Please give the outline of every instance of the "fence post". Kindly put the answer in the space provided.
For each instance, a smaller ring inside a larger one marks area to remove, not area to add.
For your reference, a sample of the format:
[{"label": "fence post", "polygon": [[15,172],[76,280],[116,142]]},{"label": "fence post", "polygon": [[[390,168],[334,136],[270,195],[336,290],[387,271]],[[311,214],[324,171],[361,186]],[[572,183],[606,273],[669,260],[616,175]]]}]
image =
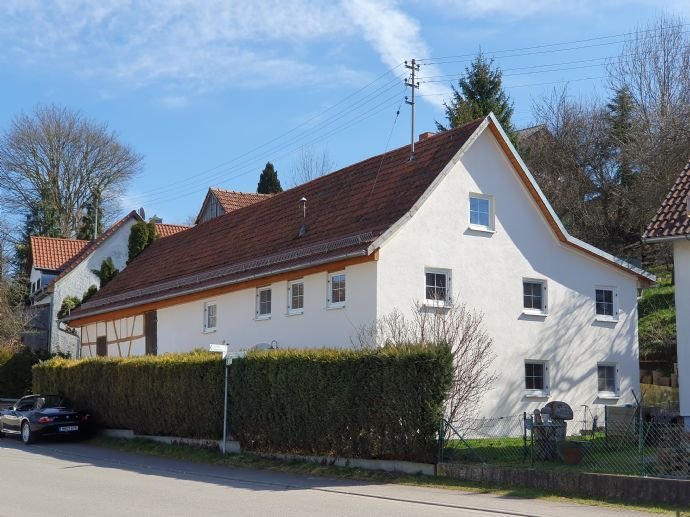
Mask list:
[{"label": "fence post", "polygon": [[523,462],[527,457],[528,452],[527,439],[527,417],[526,412],[523,412]]},{"label": "fence post", "polygon": [[644,424],[642,416],[642,407],[638,404],[638,432],[639,436],[638,443],[640,466],[640,476],[644,477],[645,473],[644,458]]}]

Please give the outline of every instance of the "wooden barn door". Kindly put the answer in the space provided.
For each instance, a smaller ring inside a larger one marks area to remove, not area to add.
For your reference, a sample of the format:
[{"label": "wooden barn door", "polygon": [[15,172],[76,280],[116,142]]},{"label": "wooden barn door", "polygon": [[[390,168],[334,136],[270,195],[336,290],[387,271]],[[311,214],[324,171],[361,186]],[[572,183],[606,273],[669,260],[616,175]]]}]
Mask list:
[{"label": "wooden barn door", "polygon": [[157,311],[152,311],[144,314],[145,351],[146,355],[157,355]]}]

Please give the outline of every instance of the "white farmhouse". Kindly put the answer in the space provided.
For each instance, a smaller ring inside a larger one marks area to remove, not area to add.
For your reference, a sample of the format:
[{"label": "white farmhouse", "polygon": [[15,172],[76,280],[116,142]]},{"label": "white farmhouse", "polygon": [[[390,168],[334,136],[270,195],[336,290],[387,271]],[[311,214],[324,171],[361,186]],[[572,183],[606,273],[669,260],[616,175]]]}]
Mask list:
[{"label": "white farmhouse", "polygon": [[[78,357],[80,350],[78,336],[58,322],[58,316],[63,300],[68,296],[75,296],[81,298],[91,285],[100,286],[100,280],[92,270],[98,270],[105,259],[111,258],[115,267],[122,271],[126,266],[128,255],[128,242],[131,226],[143,219],[133,210],[109,228],[95,240],[88,241],[72,239],[38,237],[32,236],[30,240],[30,298],[32,306],[38,310],[38,315],[34,320],[39,332],[29,332],[26,337],[33,337],[31,345],[36,348],[47,348],[52,352],[68,353],[73,357]],[[188,228],[183,226],[163,224],[157,224],[158,235],[164,237]]]},{"label": "white farmhouse", "polygon": [[281,347],[349,347],[358,330],[395,309],[409,313],[417,302],[438,311],[453,299],[484,313],[485,328],[495,341],[497,383],[484,398],[483,414],[509,415],[539,407],[550,400],[563,400],[574,406],[630,403],[639,388],[637,324],[637,291],[654,277],[568,235],[492,114],[460,128],[420,139],[412,158],[407,147],[376,156],[216,218],[153,245],[95,297],[72,314],[69,323],[80,331],[83,355],[119,355],[184,351],[224,341],[236,350],[270,342]]},{"label": "white farmhouse", "polygon": [[669,243],[673,246],[676,314],[677,351],[680,409],[681,415],[685,417],[686,427],[690,428],[690,200],[690,163],[688,163],[682,172],[646,230],[643,238],[646,243]]}]

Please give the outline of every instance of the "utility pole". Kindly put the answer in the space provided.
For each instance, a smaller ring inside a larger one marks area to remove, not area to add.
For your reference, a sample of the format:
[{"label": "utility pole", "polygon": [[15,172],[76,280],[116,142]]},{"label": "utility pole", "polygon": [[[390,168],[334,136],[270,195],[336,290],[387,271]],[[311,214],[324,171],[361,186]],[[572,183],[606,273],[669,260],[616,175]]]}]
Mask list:
[{"label": "utility pole", "polygon": [[405,85],[411,88],[411,100],[408,100],[408,97],[405,97],[405,103],[411,106],[411,152],[409,160],[412,161],[415,157],[414,153],[415,131],[414,127],[415,117],[415,90],[419,88],[419,81],[415,81],[416,75],[420,68],[415,59],[413,58],[409,64],[405,60],[404,66],[411,71],[409,80],[405,78]]}]

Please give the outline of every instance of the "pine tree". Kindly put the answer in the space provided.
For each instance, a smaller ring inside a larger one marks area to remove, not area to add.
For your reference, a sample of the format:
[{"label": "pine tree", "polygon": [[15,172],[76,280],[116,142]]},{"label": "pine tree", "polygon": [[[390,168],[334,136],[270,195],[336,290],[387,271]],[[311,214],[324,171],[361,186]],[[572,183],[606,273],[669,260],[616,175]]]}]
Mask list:
[{"label": "pine tree", "polygon": [[611,144],[617,163],[617,179],[619,184],[623,187],[629,187],[634,180],[635,174],[630,156],[632,137],[634,111],[633,98],[629,91],[625,88],[621,88],[616,91],[614,96],[607,105],[608,115],[608,119]]},{"label": "pine tree", "polygon": [[31,204],[28,215],[27,215],[21,242],[16,245],[16,260],[19,271],[28,271],[29,265],[30,236],[60,237],[62,238],[69,237],[62,233],[60,222],[59,212],[52,201],[49,192],[42,190],[38,199]]},{"label": "pine tree", "polygon": [[260,176],[257,189],[257,193],[264,194],[273,194],[283,191],[276,170],[271,162],[267,162],[265,167]]},{"label": "pine tree", "polygon": [[500,69],[493,66],[493,60],[488,60],[480,53],[465,70],[465,75],[458,80],[458,89],[452,85],[453,97],[449,102],[444,102],[445,112],[448,125],[446,126],[436,121],[437,130],[442,131],[459,126],[485,116],[493,112],[503,128],[512,139],[513,129],[511,119],[513,112],[513,106],[512,102],[502,87],[502,73]]}]

